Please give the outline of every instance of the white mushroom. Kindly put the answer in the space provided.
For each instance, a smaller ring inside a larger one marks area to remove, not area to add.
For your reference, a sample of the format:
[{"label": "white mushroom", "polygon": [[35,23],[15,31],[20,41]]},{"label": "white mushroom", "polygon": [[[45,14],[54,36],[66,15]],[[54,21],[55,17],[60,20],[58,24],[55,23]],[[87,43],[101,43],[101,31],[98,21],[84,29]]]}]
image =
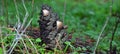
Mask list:
[{"label": "white mushroom", "polygon": [[41,11],[43,11],[43,16],[48,16],[49,15],[49,11],[45,9]]},{"label": "white mushroom", "polygon": [[57,25],[57,29],[61,29],[63,27],[63,23],[60,21],[56,21]]}]

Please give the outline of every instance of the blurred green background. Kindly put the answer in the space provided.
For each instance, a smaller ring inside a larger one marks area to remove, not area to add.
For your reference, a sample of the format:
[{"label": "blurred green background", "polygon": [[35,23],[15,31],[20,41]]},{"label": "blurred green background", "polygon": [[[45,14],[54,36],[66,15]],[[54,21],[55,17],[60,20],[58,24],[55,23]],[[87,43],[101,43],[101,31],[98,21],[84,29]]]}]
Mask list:
[{"label": "blurred green background", "polygon": [[[110,11],[110,7],[112,3],[111,1],[113,0],[34,0],[34,3],[33,5],[32,2],[33,0],[25,0],[25,4],[29,13],[28,21],[32,18],[33,18],[32,25],[32,27],[39,27],[38,22],[37,22],[39,18],[40,15],[39,14],[41,9],[41,5],[43,4],[47,4],[47,5],[51,6],[54,11],[54,12],[58,13],[59,16],[61,20],[62,20],[64,16],[64,24],[67,25],[68,25],[68,30],[67,28],[68,33],[72,33],[73,39],[73,41],[76,37],[81,38],[85,36],[89,36],[89,37],[94,39],[97,40],[99,34],[105,22],[107,17],[110,17],[110,19],[106,28],[102,37],[102,39],[101,39],[99,48],[105,49],[105,50],[109,48],[108,45],[109,47],[109,42],[112,35],[113,28],[115,25],[115,23],[118,17],[114,16],[111,15],[114,14],[118,14],[120,17],[120,0],[114,0],[112,10],[112,14]],[[15,25],[15,24],[17,21],[16,15],[17,13],[15,7],[14,0],[0,0],[0,25],[3,26],[7,26],[8,24],[11,25]],[[21,0],[16,0],[20,17],[21,22],[22,22],[25,15],[25,11],[23,7],[22,2]],[[116,32],[115,35],[114,42],[114,46],[115,44],[120,51],[120,42],[119,44],[120,38],[120,25],[117,27],[119,27]],[[65,3],[66,5],[64,8]],[[65,9],[65,13],[64,11]],[[63,15],[64,14],[66,15]]]}]

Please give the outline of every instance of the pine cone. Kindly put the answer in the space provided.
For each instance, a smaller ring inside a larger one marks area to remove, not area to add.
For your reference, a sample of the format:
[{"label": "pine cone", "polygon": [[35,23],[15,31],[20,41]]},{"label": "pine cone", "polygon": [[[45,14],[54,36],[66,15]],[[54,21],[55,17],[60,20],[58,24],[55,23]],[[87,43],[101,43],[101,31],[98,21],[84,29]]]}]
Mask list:
[{"label": "pine cone", "polygon": [[39,22],[40,30],[40,35],[43,42],[44,43],[48,46],[46,48],[52,49],[55,48],[56,44],[56,40],[58,40],[61,47],[62,48],[64,48],[64,42],[68,40],[68,36],[65,34],[67,34],[65,30],[67,29],[63,27],[67,27],[65,26],[64,26],[62,22],[60,20],[57,14],[53,12],[52,11],[51,7],[50,7],[46,5],[42,5],[40,16],[40,18],[38,22]]}]

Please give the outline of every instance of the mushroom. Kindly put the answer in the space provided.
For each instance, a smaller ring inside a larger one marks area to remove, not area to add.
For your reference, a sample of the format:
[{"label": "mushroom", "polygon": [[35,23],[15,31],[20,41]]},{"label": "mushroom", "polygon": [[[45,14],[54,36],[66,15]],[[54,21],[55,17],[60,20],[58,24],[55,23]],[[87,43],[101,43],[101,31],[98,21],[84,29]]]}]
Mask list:
[{"label": "mushroom", "polygon": [[48,16],[49,15],[49,11],[45,9],[41,10],[43,11],[43,16]]},{"label": "mushroom", "polygon": [[57,29],[61,29],[63,27],[63,23],[60,21],[56,21],[57,25]]}]

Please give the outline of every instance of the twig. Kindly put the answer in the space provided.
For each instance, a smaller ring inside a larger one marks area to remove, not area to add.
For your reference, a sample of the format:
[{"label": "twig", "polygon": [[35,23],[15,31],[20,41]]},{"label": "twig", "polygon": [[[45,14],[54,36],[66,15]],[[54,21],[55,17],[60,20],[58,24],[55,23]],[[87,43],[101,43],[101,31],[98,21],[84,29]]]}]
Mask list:
[{"label": "twig", "polygon": [[[26,12],[26,13],[22,26],[21,25],[20,21],[19,16],[17,17],[18,21],[17,30],[15,27],[15,31],[18,33],[16,33],[16,37],[13,42],[9,50],[8,49],[9,54],[11,54],[14,48],[17,44],[20,38],[21,39],[23,38],[21,37],[26,30],[26,29],[30,24],[32,20],[33,19],[31,19],[25,28],[22,32],[21,34],[20,32],[22,29],[25,23],[27,18],[28,18],[28,13],[23,0],[22,0],[24,8],[25,8]],[[17,14],[19,15],[16,3],[16,1],[14,0],[14,1],[16,8]]]},{"label": "twig", "polygon": [[32,18],[24,29],[21,34],[23,35],[23,34],[26,30],[32,21],[33,20]]},{"label": "twig", "polygon": [[4,0],[5,4],[5,10],[6,14],[5,12],[6,18],[7,26],[8,28],[9,21],[8,14],[8,10],[6,9],[8,9],[7,5],[7,1]]},{"label": "twig", "polygon": [[7,48],[5,48],[2,36],[1,26],[0,28],[0,33],[2,45],[3,50],[4,54],[6,54],[6,50],[5,49]]},{"label": "twig", "polygon": [[22,0],[23,6],[26,12],[23,22],[21,28],[22,29],[29,15],[27,9],[25,5],[24,0]]},{"label": "twig", "polygon": [[25,45],[25,49],[27,52],[27,54],[29,54],[27,47],[23,39],[23,38],[20,39],[22,40],[24,47]]},{"label": "twig", "polygon": [[[15,28],[16,33],[17,31],[16,37],[13,41],[12,45],[11,46],[8,50],[7,53],[11,54],[14,48],[17,44],[21,36],[20,37],[19,31]],[[18,39],[18,37],[19,37],[19,38]]]},{"label": "twig", "polygon": [[10,49],[9,48],[10,52],[8,51],[8,54],[11,54],[16,45],[17,45],[18,41],[19,40],[15,40],[15,42],[14,42],[12,47]]},{"label": "twig", "polygon": [[56,43],[56,47],[57,49],[57,45],[61,51],[62,49],[59,43],[60,40],[59,40],[55,38]]},{"label": "twig", "polygon": [[7,51],[7,53],[12,49],[14,44],[15,44],[15,39],[14,39],[11,46]]},{"label": "twig", "polygon": [[[34,14],[34,0],[32,0],[32,6],[31,4],[32,8],[32,12],[30,16],[32,18]],[[30,32],[32,29],[32,21],[30,27],[31,27]]]},{"label": "twig", "polygon": [[36,52],[36,54],[39,54],[36,48],[33,43],[26,34],[25,36],[29,41],[34,48]]},{"label": "twig", "polygon": [[[62,47],[61,47],[59,42],[60,40],[59,41],[56,37],[55,39],[56,43],[55,50],[58,46],[61,51],[62,51]],[[54,53],[56,54],[58,52]],[[62,54],[64,54],[63,51]]]},{"label": "twig", "polygon": [[66,0],[64,0],[64,10],[63,15],[62,19],[63,17],[63,23],[64,21],[64,20],[66,12]]},{"label": "twig", "polygon": [[107,17],[107,18],[103,27],[98,37],[97,41],[93,54],[95,54],[97,48],[101,37],[103,32],[104,32],[105,29],[107,25],[110,18],[111,17]]},{"label": "twig", "polygon": [[120,19],[119,17],[115,24],[115,26],[113,30],[111,39],[110,44],[110,53],[112,54],[112,41],[114,40],[114,36],[119,24],[120,20]]},{"label": "twig", "polygon": [[[61,48],[60,43],[61,39],[60,41],[61,35],[60,33],[58,37],[59,38],[55,38],[56,43],[55,48],[59,47],[59,48],[62,52],[62,46]],[[63,51],[62,54],[64,54]]]},{"label": "twig", "polygon": [[16,16],[18,20],[18,23],[20,23],[19,13],[18,8],[16,2],[16,0],[14,0],[16,10],[17,14]]},{"label": "twig", "polygon": [[[16,37],[13,42],[9,50],[8,49],[9,54],[11,54],[14,48],[17,44],[20,38],[21,40],[22,38],[23,33],[26,31],[26,29],[30,24],[32,20],[33,19],[31,19],[25,28],[22,32],[22,33],[18,32],[21,30],[19,29],[15,29],[16,33],[17,31]],[[16,28],[19,28],[19,24],[18,27]],[[9,51],[10,51],[10,52],[9,53]]]},{"label": "twig", "polygon": [[101,37],[107,25],[112,13],[112,10],[113,0],[112,0],[112,4],[110,5],[110,9],[109,18],[108,16],[103,27],[98,37],[97,42],[95,46],[95,48],[93,52],[93,54],[95,54],[97,48]]}]

